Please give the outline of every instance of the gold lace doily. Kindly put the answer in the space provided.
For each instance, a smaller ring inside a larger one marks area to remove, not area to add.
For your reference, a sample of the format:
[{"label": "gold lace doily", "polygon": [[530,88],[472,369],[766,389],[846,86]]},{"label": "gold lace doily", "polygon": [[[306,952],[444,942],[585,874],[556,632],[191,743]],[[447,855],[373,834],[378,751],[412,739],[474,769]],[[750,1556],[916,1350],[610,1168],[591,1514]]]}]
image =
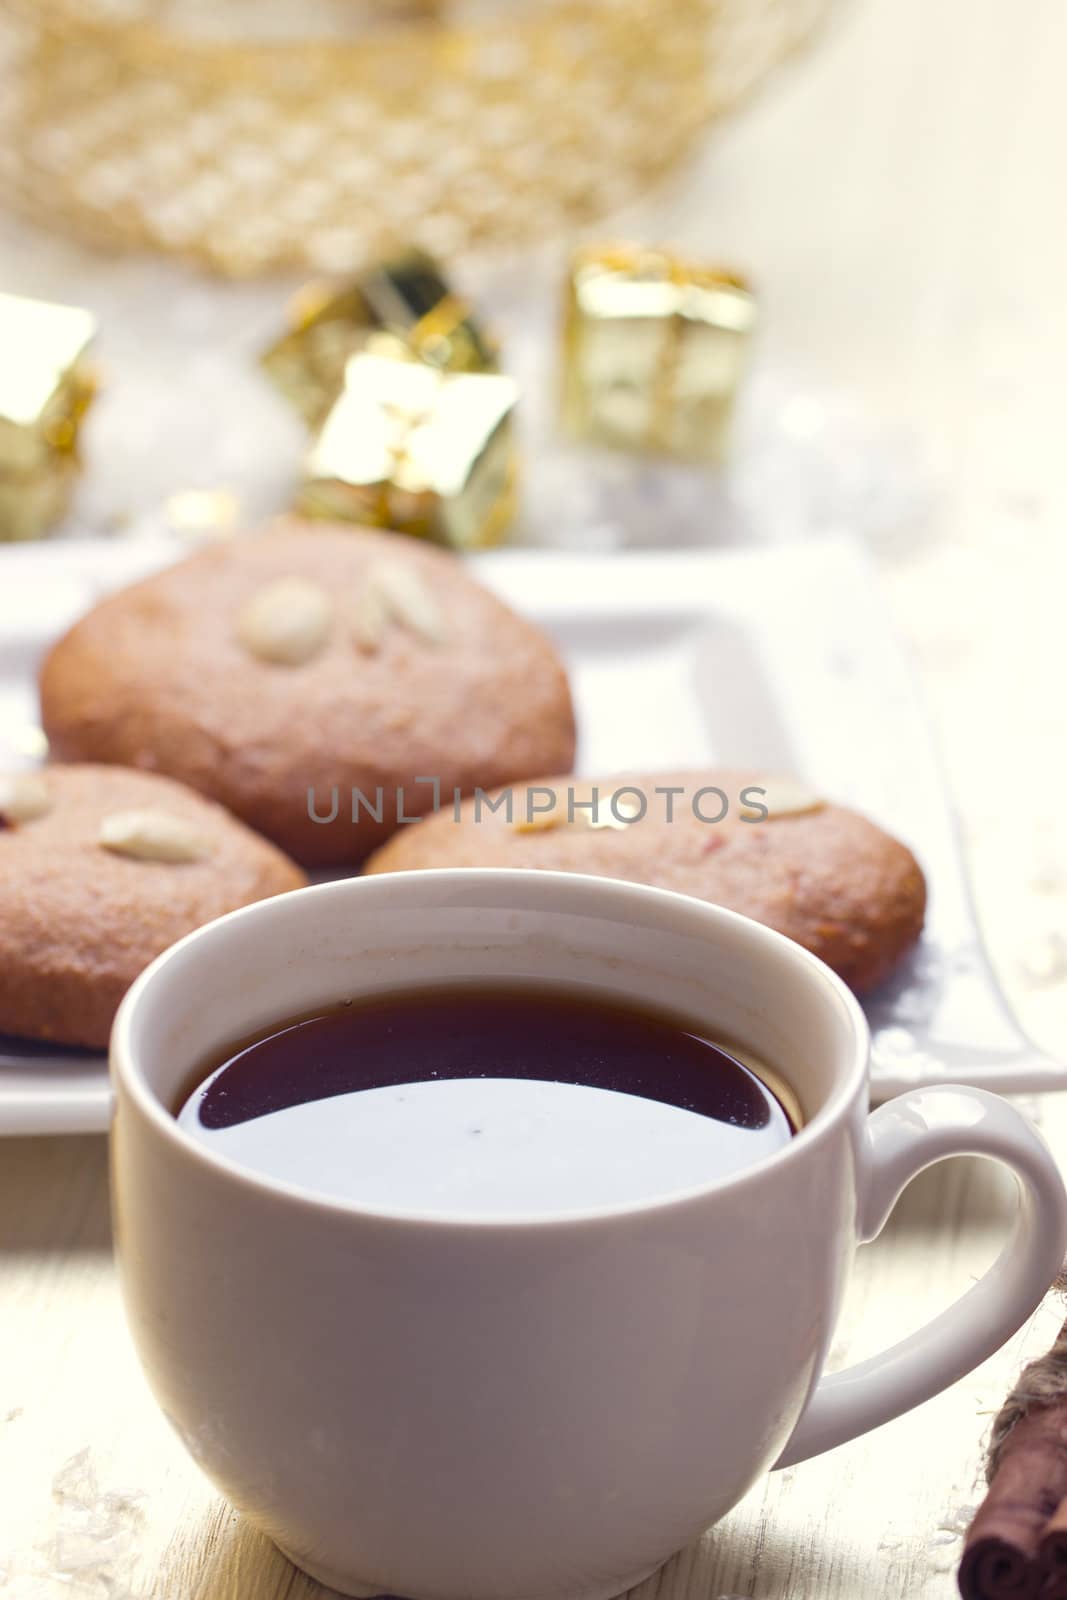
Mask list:
[{"label": "gold lace doily", "polygon": [[[455,13],[443,0],[212,0],[0,0],[0,200],[41,221],[110,247],[149,247],[192,257],[232,275],[287,265],[346,271],[403,238],[447,257],[479,242],[541,238],[615,207],[682,156],[706,120],[731,106],[811,31],[833,0],[516,0]],[[306,31],[296,39],[278,21],[288,14]]]}]

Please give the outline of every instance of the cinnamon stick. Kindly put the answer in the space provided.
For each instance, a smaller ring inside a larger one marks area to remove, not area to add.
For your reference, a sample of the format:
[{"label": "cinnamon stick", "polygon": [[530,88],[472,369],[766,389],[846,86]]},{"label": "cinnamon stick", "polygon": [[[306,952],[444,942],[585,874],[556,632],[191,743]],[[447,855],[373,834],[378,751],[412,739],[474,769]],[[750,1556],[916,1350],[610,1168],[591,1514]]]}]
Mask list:
[{"label": "cinnamon stick", "polygon": [[1067,1498],[1059,1504],[1046,1526],[1039,1546],[1038,1563],[1042,1581],[1040,1592],[1042,1600],[1067,1600]]},{"label": "cinnamon stick", "polygon": [[957,1581],[963,1600],[1067,1600],[1067,1322],[1049,1353],[1026,1367],[994,1423],[987,1465],[988,1493],[967,1534]]},{"label": "cinnamon stick", "polygon": [[980,1538],[965,1550],[958,1573],[958,1582],[961,1594],[967,1600],[1039,1600],[1038,1576],[1032,1559],[1011,1544],[989,1534]]},{"label": "cinnamon stick", "polygon": [[1005,1600],[1040,1595],[1037,1554],[1051,1515],[1067,1495],[1067,1410],[1056,1407],[1031,1412],[1018,1421],[1006,1437],[988,1493],[968,1533],[959,1574],[960,1593],[967,1600]]}]

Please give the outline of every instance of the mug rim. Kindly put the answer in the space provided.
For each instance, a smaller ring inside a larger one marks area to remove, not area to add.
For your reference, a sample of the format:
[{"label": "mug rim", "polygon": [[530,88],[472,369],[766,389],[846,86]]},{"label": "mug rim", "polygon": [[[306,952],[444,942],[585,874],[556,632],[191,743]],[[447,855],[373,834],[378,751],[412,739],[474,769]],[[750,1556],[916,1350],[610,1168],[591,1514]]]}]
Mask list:
[{"label": "mug rim", "polygon": [[[204,1164],[222,1178],[286,1203],[332,1216],[402,1227],[525,1230],[635,1218],[740,1190],[761,1180],[782,1163],[800,1159],[829,1137],[867,1082],[870,1028],[857,998],[841,978],[817,956],[779,931],[733,910],[673,890],[591,874],[524,868],[456,868],[412,869],[388,874],[335,879],[250,903],[202,925],[168,947],[139,974],[122,999],[112,1028],[108,1055],[113,1088],[121,1087],[158,1135],[190,1161]],[[190,1137],[148,1082],[133,1047],[132,1034],[137,1013],[171,965],[192,945],[219,928],[255,920],[290,899],[361,893],[357,886],[403,879],[434,885],[464,883],[541,885],[611,898],[646,900],[735,930],[793,961],[830,994],[851,1034],[851,1061],[818,1108],[784,1145],[738,1171],[642,1200],[627,1200],[555,1211],[497,1215],[388,1206],[320,1194],[246,1166]],[[118,1103],[113,1095],[112,1132]]]}]

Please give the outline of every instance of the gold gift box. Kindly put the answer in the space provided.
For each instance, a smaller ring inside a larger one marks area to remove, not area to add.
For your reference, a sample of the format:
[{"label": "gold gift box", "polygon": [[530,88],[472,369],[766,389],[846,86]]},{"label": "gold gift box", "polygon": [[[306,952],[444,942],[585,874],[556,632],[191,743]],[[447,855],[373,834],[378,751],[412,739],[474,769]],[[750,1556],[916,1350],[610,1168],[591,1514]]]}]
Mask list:
[{"label": "gold gift box", "polygon": [[56,461],[35,475],[6,478],[0,475],[0,542],[26,541],[40,538],[61,519],[70,504],[78,475],[77,463],[70,457]]},{"label": "gold gift box", "polygon": [[346,365],[344,387],[309,450],[298,508],[307,515],[328,516],[395,529],[460,550],[498,543],[514,515],[517,483],[513,422],[518,386],[508,377],[493,373],[444,371],[413,359],[404,360],[375,346],[352,357]]},{"label": "gold gift box", "polygon": [[466,302],[450,290],[437,263],[422,251],[410,250],[394,259],[381,262],[350,282],[316,281],[301,288],[289,307],[289,331],[263,354],[260,361],[274,383],[313,428],[321,423],[340,392],[348,360],[366,345],[371,335],[391,334],[401,355],[408,353],[442,370],[466,372],[497,370],[497,348],[478,327]]},{"label": "gold gift box", "polygon": [[95,392],[95,382],[85,358],[96,331],[96,320],[87,310],[0,293],[0,541],[40,537],[63,513],[70,499],[77,473],[76,451],[80,421]]},{"label": "gold gift box", "polygon": [[737,273],[691,264],[659,250],[591,247],[578,252],[571,265],[564,316],[562,416],[566,429],[577,438],[623,448],[663,453],[690,460],[717,462],[725,455],[731,415],[756,319],[756,301],[750,285]]}]

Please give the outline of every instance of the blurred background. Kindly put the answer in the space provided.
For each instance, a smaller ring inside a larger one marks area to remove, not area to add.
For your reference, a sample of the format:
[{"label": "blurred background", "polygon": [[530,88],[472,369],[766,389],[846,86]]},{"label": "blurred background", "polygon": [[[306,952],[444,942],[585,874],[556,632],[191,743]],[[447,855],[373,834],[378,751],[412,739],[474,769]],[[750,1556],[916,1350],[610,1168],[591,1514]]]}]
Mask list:
[{"label": "blurred background", "polygon": [[[339,287],[414,244],[433,253],[445,284],[496,344],[495,364],[514,380],[520,503],[493,538],[609,551],[642,544],[774,545],[845,531],[869,547],[922,674],[968,834],[994,954],[1033,1031],[1067,1054],[1067,946],[1056,911],[1067,880],[1067,840],[1060,807],[1063,554],[1062,386],[1067,357],[1067,231],[1060,202],[1067,16],[1055,0],[1031,0],[1024,15],[988,0],[585,0],[437,5],[427,0],[0,0],[0,291],[85,308],[97,326],[88,356],[96,396],[60,442],[65,489],[54,496],[8,473],[9,531],[66,537],[227,536],[293,504],[307,466],[308,422],[264,370],[262,355],[300,328],[292,294],[325,274]],[[753,299],[742,359],[727,374],[732,423],[712,461],[650,453],[638,438],[613,449],[560,425],[561,321],[572,251],[622,243],[639,250],[637,279],[712,269],[738,276]],[[35,356],[15,351],[16,307],[0,350],[0,371]]]}]

